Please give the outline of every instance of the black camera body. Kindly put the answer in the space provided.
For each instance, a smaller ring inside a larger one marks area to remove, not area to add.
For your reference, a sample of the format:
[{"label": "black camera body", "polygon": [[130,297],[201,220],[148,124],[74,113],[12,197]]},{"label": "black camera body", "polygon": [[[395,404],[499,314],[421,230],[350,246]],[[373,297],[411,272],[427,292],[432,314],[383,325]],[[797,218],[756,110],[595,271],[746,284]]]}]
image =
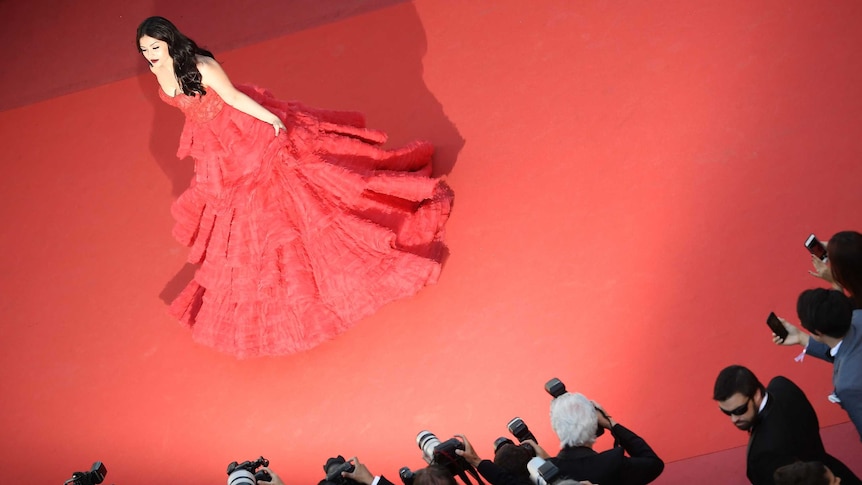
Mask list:
[{"label": "black camera body", "polygon": [[410,468],[405,466],[399,469],[399,476],[401,480],[404,485],[413,485],[414,479],[414,472]]},{"label": "black camera body", "polygon": [[271,481],[272,477],[266,470],[258,470],[259,467],[269,467],[269,461],[262,456],[254,461],[246,461],[239,463],[235,461],[230,463],[227,468],[227,474],[228,476],[227,485],[256,485],[258,481]]},{"label": "black camera body", "polygon": [[355,465],[346,460],[342,455],[337,455],[339,456],[328,458],[323,467],[327,477],[319,484],[340,485],[358,485],[358,482],[350,478],[341,476],[343,472],[351,473],[355,471]]},{"label": "black camera body", "polygon": [[417,444],[422,451],[425,459],[429,464],[442,466],[453,476],[464,476],[465,472],[471,472],[475,471],[471,465],[461,456],[455,453],[456,450],[464,450],[464,445],[461,441],[454,437],[442,442],[434,434],[426,430],[420,432],[416,437]]},{"label": "black camera body", "polygon": [[454,452],[459,449],[463,451],[464,447],[463,443],[459,440],[455,438],[451,438],[439,443],[433,450],[434,463],[439,464],[443,464],[444,461],[453,461],[462,460],[464,459]]},{"label": "black camera body", "polygon": [[71,478],[65,481],[63,485],[94,485],[102,483],[107,473],[106,467],[101,461],[97,461],[92,466],[90,470],[86,472],[74,472]]}]

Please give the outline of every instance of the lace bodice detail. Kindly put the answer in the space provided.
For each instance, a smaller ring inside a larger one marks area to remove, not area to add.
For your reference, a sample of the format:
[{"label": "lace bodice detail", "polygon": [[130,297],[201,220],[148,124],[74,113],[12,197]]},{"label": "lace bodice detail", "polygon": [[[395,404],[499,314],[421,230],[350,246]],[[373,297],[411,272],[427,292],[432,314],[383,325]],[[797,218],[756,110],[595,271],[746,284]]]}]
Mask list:
[{"label": "lace bodice detail", "polygon": [[168,104],[179,108],[186,116],[190,120],[199,123],[207,122],[213,119],[221,112],[225,105],[224,100],[212,89],[207,90],[207,94],[202,96],[200,95],[190,96],[180,93],[173,97],[168,96],[160,87],[159,89],[160,97]]}]

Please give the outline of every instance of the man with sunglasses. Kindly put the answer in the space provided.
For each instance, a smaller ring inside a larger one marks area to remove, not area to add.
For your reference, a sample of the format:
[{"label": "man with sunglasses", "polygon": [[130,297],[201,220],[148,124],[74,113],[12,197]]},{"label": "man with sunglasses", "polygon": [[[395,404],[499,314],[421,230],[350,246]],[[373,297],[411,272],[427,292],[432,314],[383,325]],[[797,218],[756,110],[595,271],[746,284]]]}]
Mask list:
[{"label": "man with sunglasses", "polygon": [[843,484],[862,484],[853,472],[837,459],[826,453],[820,436],[818,419],[812,406],[801,389],[788,379],[780,376],[773,378],[765,388],[753,373],[743,366],[735,365],[722,369],[715,383],[713,399],[717,401],[720,409],[738,429],[750,432],[747,459],[747,476],[752,485],[774,485],[773,474],[778,468],[798,461],[820,461],[830,468],[841,479]]}]

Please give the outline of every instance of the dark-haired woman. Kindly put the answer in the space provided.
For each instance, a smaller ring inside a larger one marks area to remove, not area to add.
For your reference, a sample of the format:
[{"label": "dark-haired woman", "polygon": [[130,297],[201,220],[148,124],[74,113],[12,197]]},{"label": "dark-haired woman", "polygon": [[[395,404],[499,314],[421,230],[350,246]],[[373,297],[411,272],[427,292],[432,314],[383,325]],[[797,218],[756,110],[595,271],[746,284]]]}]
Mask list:
[{"label": "dark-haired woman", "polygon": [[173,235],[191,248],[189,260],[200,265],[193,280],[171,305],[171,312],[192,329],[194,340],[240,357],[287,354],[308,349],[340,333],[387,302],[409,296],[438,279],[443,251],[443,230],[452,204],[452,192],[444,182],[430,177],[432,145],[418,141],[396,150],[381,149],[386,134],[366,128],[362,114],[319,110],[276,99],[267,91],[249,86],[234,86],[211,53],[202,49],[164,18],[152,17],[141,23],[136,36],[137,46],[159,82],[161,99],[184,112],[186,119],[177,156],[191,156],[195,162],[195,178],[171,209],[176,220]]},{"label": "dark-haired woman", "polygon": [[818,258],[812,257],[814,268],[811,274],[821,278],[832,284],[834,288],[846,291],[853,301],[855,308],[862,309],[862,234],[855,231],[841,231],[830,238],[826,245],[827,257],[827,262],[823,262]]}]

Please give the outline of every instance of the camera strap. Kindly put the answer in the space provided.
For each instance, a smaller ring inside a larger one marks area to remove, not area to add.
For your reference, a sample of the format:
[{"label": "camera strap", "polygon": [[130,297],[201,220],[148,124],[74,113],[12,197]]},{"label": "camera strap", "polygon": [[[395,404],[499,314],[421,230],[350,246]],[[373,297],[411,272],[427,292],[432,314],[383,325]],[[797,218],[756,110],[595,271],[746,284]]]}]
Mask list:
[{"label": "camera strap", "polygon": [[478,472],[473,466],[468,464],[466,468],[459,471],[457,475],[461,478],[465,485],[472,485],[472,483],[467,475],[468,473],[475,478],[479,485],[485,485],[481,478],[480,474]]}]

